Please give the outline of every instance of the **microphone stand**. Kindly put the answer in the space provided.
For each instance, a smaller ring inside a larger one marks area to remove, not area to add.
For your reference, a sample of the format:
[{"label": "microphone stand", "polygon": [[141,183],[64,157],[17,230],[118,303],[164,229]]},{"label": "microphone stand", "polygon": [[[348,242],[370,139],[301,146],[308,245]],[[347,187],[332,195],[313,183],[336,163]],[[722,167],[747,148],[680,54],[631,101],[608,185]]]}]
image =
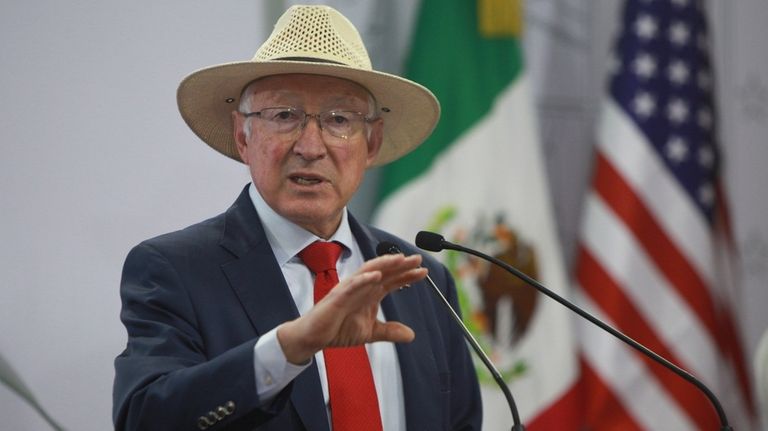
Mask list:
[{"label": "microphone stand", "polygon": [[[461,318],[456,312],[429,275],[425,277],[433,291],[441,301],[455,322],[462,331],[465,339],[470,345],[474,351],[491,373],[494,379],[503,392],[512,414],[513,420],[512,431],[525,431],[525,427],[520,420],[516,404],[510,391],[498,370],[490,360],[479,344],[463,322]],[[403,253],[395,244],[385,241],[381,241],[377,247],[377,255]]]},{"label": "microphone stand", "polygon": [[[547,296],[558,302],[633,348],[639,351],[665,367],[696,387],[704,393],[717,412],[721,426],[720,431],[733,431],[733,428],[729,425],[727,417],[718,399],[710,389],[694,376],[638,342],[603,322],[584,310],[553,292],[534,279],[510,265],[496,258],[466,247],[446,241],[443,237],[438,234],[422,231],[417,237],[417,246],[432,251],[439,251],[443,249],[448,249],[468,253],[491,262],[503,268]],[[439,236],[439,246],[433,248],[431,243],[425,248],[423,242],[431,242]],[[426,241],[419,241],[419,237],[424,234],[430,239]]]},{"label": "microphone stand", "polygon": [[426,279],[434,292],[441,300],[449,311],[453,319],[461,329],[465,338],[477,355],[489,370],[496,382],[503,392],[512,414],[513,420],[512,431],[525,431],[524,425],[521,423],[516,405],[511,393],[498,370],[490,360],[479,344],[463,323],[461,319],[428,274]]}]

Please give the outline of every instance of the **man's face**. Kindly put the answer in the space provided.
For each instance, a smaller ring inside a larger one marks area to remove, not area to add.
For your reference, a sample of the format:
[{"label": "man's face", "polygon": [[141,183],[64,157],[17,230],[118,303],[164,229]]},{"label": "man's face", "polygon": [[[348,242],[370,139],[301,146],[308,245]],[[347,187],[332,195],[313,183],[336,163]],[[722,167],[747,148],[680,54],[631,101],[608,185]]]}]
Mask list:
[{"label": "man's face", "polygon": [[[377,120],[346,139],[334,137],[319,128],[315,118],[309,118],[304,130],[285,134],[270,132],[262,119],[253,116],[250,121],[250,136],[246,137],[242,127],[246,117],[239,113],[234,113],[235,138],[241,158],[249,167],[254,184],[269,206],[289,220],[323,238],[329,238],[338,227],[343,209],[361,183],[365,171],[373,162],[378,152],[382,137],[382,120]],[[368,94],[365,89],[349,81],[325,76],[292,74],[271,76],[257,81],[251,100],[251,112],[272,107],[290,107],[300,109],[310,115],[333,110],[360,112],[369,116],[376,115],[369,111]]]}]

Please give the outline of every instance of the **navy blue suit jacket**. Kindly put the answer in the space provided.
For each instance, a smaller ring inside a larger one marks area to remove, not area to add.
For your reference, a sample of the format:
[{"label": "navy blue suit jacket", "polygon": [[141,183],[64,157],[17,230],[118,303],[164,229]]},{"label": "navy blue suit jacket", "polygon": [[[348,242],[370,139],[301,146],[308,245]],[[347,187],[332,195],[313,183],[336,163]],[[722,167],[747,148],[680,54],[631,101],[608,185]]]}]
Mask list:
[{"label": "navy blue suit jacket", "polygon": [[[133,248],[126,259],[121,285],[122,319],[128,333],[127,349],[116,358],[113,417],[117,430],[197,430],[200,416],[219,417],[208,430],[328,430],[328,422],[317,368],[314,364],[303,372],[266,407],[260,407],[254,378],[253,347],[258,337],[280,324],[299,315],[246,189],[225,213],[185,229],[146,241]],[[480,395],[470,355],[461,334],[428,285],[422,282],[388,295],[380,304],[388,319],[402,322],[415,330],[416,340],[396,346],[403,382],[406,422],[409,430],[479,430],[481,421]],[[350,226],[366,260],[375,257],[375,246],[384,240],[396,243],[406,254],[418,253],[414,247],[387,233],[360,224],[350,217]],[[423,264],[453,306],[457,306],[456,290],[447,269],[427,255]]]}]

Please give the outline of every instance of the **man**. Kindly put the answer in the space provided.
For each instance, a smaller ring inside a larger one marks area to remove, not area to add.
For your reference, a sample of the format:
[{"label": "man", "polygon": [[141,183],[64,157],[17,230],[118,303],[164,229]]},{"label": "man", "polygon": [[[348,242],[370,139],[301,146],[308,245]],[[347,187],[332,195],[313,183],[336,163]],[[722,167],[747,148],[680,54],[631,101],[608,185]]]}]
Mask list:
[{"label": "man", "polygon": [[[357,222],[346,210],[346,204],[360,184],[366,168],[392,161],[416,147],[434,128],[440,108],[430,91],[405,79],[372,70],[360,37],[349,21],[330,7],[296,6],[286,12],[252,61],[213,66],[191,74],[179,86],[178,101],[183,118],[209,146],[249,166],[253,181],[225,213],[186,229],[143,242],[132,250],[126,260],[121,287],[123,321],[130,337],[126,349],[115,361],[114,418],[116,429],[145,430],[219,429],[236,430],[429,430],[480,429],[480,396],[472,362],[461,334],[422,279],[428,272],[456,307],[456,293],[446,269],[402,240]],[[394,243],[405,253],[376,257],[374,249],[381,240]]]}]

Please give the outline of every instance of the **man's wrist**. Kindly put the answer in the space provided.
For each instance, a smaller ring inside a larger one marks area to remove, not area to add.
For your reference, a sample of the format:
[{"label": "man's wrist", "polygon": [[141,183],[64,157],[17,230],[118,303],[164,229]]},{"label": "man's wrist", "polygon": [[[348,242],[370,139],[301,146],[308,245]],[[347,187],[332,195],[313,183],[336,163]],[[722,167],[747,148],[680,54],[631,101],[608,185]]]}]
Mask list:
[{"label": "man's wrist", "polygon": [[302,365],[295,365],[288,362],[277,338],[277,327],[260,336],[254,345],[253,352],[255,380],[260,406],[265,409],[274,402],[278,394],[285,388],[302,372],[311,365],[312,361]]},{"label": "man's wrist", "polygon": [[308,364],[314,355],[319,350],[314,350],[308,346],[299,334],[299,327],[301,323],[298,319],[286,322],[277,327],[277,340],[288,362],[294,365],[301,366]]}]

